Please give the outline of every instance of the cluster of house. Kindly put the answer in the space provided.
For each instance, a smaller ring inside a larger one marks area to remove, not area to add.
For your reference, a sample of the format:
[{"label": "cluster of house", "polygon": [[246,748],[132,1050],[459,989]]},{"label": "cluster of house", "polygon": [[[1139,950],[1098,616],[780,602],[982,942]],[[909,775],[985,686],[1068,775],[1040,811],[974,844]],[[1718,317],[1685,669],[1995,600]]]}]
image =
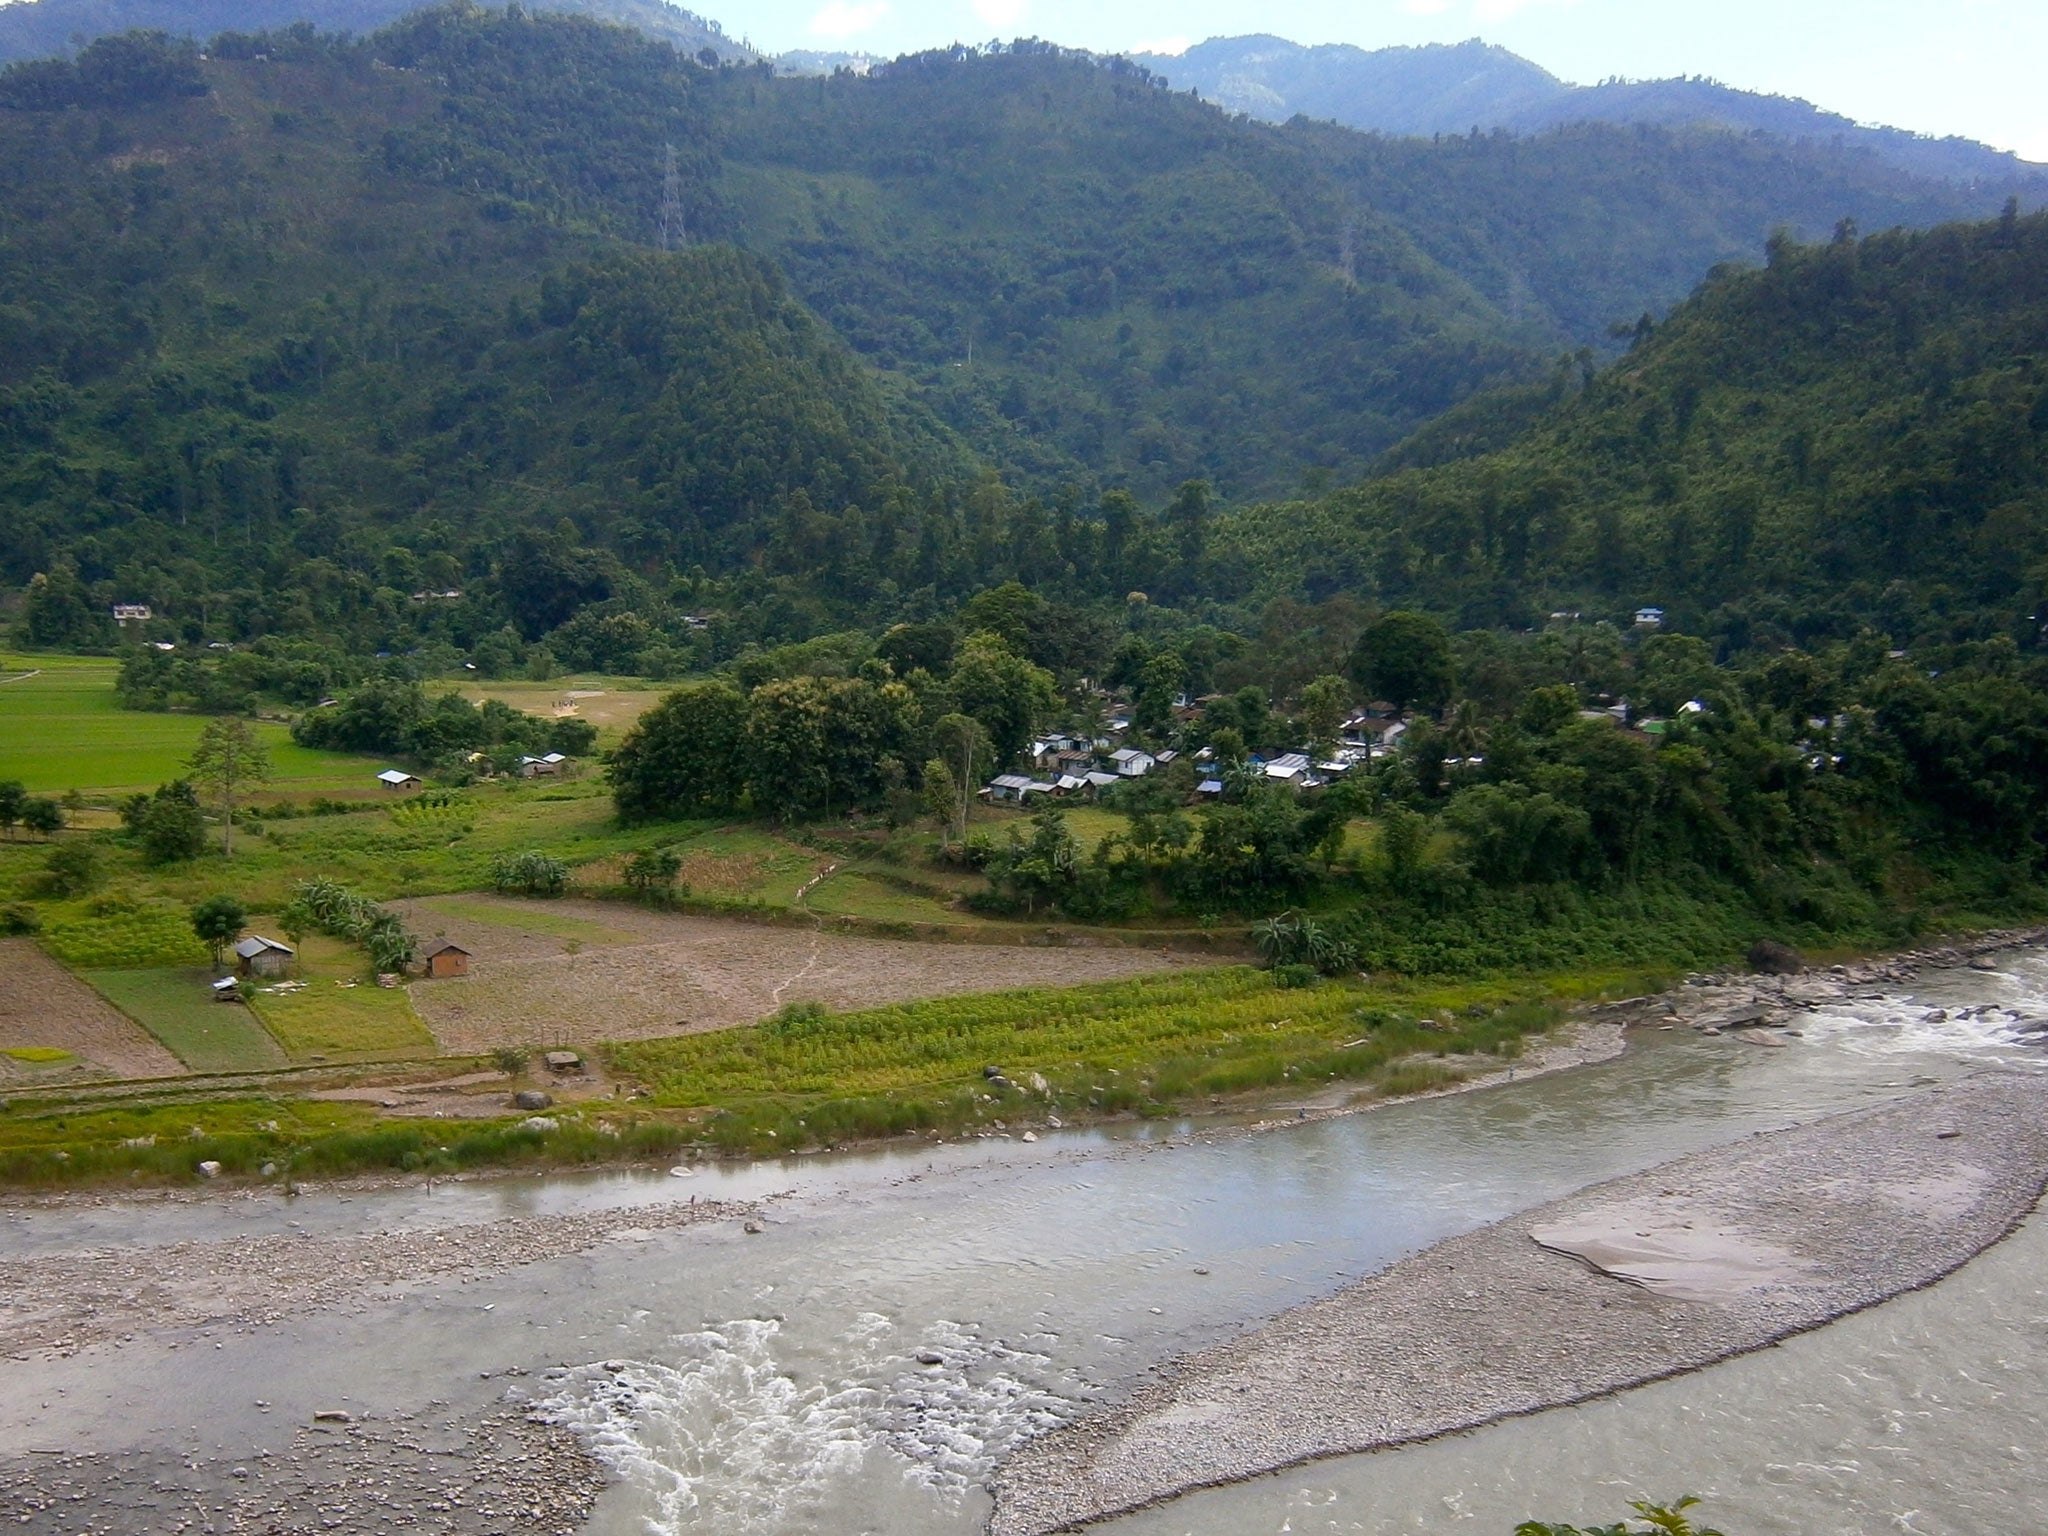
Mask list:
[{"label": "cluster of house", "polygon": [[[290,976],[298,960],[293,947],[280,941],[252,933],[233,944],[234,974],[214,980],[209,986],[216,1001],[231,1002],[241,1001],[241,984],[246,981],[263,980],[277,981]],[[442,935],[421,943],[416,957],[424,978],[435,979],[468,975],[471,952]]]},{"label": "cluster of house", "polygon": [[[519,759],[516,771],[520,777],[531,779],[566,774],[569,770],[570,760],[564,753],[553,752],[539,756],[524,755]],[[419,777],[403,769],[387,769],[375,774],[376,782],[386,790],[407,791],[419,788],[421,784]],[[488,755],[480,752],[468,753],[467,761],[473,765],[488,763]]]},{"label": "cluster of house", "polygon": [[[1178,753],[1168,748],[1155,754],[1116,742],[1128,729],[1128,719],[1116,718],[1109,722],[1107,736],[1091,738],[1055,734],[1033,742],[1031,753],[1035,774],[1010,773],[995,776],[979,793],[993,803],[1023,804],[1038,797],[1093,799],[1114,786],[1146,775],[1177,760]],[[1366,713],[1345,722],[1332,753],[1318,760],[1304,750],[1267,757],[1253,754],[1248,763],[1270,781],[1298,790],[1318,789],[1360,764],[1396,750],[1407,723],[1390,715]],[[1195,788],[1199,797],[1221,796],[1226,785],[1215,770],[1214,752],[1206,746],[1193,754],[1193,761],[1205,769]]]}]

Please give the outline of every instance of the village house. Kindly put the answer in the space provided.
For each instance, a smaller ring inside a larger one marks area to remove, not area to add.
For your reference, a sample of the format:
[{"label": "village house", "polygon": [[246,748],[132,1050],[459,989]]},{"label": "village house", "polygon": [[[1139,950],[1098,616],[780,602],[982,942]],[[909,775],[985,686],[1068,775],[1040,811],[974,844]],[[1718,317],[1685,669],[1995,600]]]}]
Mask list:
[{"label": "village house", "polygon": [[416,776],[401,770],[391,769],[380,772],[376,776],[378,783],[387,790],[406,790],[419,788],[420,781]]},{"label": "village house", "polygon": [[431,980],[468,975],[471,956],[469,951],[445,937],[436,937],[421,945],[418,952],[425,976]]},{"label": "village house", "polygon": [[295,959],[294,949],[282,943],[253,933],[237,942],[233,947],[238,975],[246,976],[277,977],[288,975]]},{"label": "village house", "polygon": [[1109,762],[1119,776],[1127,778],[1142,777],[1156,765],[1156,760],[1153,756],[1138,749],[1126,747],[1117,749],[1109,754]]},{"label": "village house", "polygon": [[1285,784],[1292,788],[1302,789],[1320,786],[1324,781],[1315,774],[1308,756],[1302,753],[1288,753],[1267,761],[1263,766],[1265,777],[1269,780]]},{"label": "village house", "polygon": [[980,792],[993,803],[1009,803],[1022,804],[1031,794],[1051,794],[1055,792],[1054,784],[1035,780],[1023,775],[1007,774],[996,777]]}]

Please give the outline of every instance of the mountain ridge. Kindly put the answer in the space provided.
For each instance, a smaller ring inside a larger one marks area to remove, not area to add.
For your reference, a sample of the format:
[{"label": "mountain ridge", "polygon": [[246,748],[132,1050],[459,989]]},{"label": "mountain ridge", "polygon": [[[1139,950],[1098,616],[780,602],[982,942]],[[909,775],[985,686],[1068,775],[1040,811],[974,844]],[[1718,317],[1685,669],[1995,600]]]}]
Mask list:
[{"label": "mountain ridge", "polygon": [[2036,179],[2048,196],[2048,167],[1959,136],[1936,137],[1855,121],[1801,99],[1748,91],[1699,77],[1573,85],[1510,50],[1477,40],[1366,50],[1350,44],[1300,45],[1267,33],[1205,40],[1179,55],[1137,54],[1133,58],[1180,89],[1194,89],[1227,109],[1276,122],[1301,114],[1369,132],[1426,136],[1496,130],[1529,133],[1576,122],[1710,126],[1862,148],[1911,173],[1971,184]]}]

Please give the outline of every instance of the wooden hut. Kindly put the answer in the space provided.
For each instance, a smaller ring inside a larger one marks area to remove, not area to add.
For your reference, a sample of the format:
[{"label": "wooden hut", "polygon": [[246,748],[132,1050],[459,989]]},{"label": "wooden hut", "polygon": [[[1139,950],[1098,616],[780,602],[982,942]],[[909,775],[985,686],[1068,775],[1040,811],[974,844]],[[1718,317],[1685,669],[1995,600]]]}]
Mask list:
[{"label": "wooden hut", "polygon": [[465,948],[444,937],[437,937],[420,945],[419,954],[425,975],[429,980],[468,975],[471,955]]}]

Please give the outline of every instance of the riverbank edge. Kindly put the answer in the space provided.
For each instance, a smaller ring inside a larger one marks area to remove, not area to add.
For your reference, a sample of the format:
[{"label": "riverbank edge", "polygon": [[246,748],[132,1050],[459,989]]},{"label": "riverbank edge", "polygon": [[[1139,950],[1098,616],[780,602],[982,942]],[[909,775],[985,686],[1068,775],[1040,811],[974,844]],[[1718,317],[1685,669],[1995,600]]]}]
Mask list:
[{"label": "riverbank edge", "polygon": [[[1784,1006],[1788,984],[1800,982],[1857,986],[1902,984],[1929,968],[1961,965],[1999,951],[2048,945],[2048,924],[1950,935],[1942,942],[1807,967],[1793,976],[1743,972],[1696,973],[1662,990],[1624,999],[1577,1004],[1556,1027],[1529,1038],[1529,1049],[1515,1058],[1462,1058],[1449,1064],[1458,1074],[1453,1080],[1406,1093],[1383,1095],[1342,1083],[1319,1095],[1256,1089],[1218,1105],[1177,1111],[1178,1118],[1272,1115],[1276,1118],[1202,1126],[1195,1134],[1212,1139],[1363,1113],[1383,1106],[1503,1086],[1558,1070],[1612,1059],[1625,1051],[1627,1029],[1678,1020],[1712,1028],[1706,1005],[1721,1013],[1751,1005]],[[672,1158],[620,1157],[556,1164],[492,1164],[459,1170],[366,1172],[298,1181],[298,1188],[353,1193],[443,1183],[528,1178],[539,1172],[599,1173],[665,1168]],[[263,1187],[231,1179],[215,1185],[150,1185],[145,1189],[111,1178],[101,1182],[45,1187],[0,1184],[0,1209],[59,1209],[80,1202],[102,1204],[127,1192],[152,1199],[202,1200]],[[1136,1122],[1128,1109],[1092,1115],[1069,1107],[1058,1128],[1079,1129]],[[816,1152],[850,1154],[903,1145],[903,1137],[883,1136],[844,1141]],[[754,1164],[808,1152],[721,1157],[715,1160]],[[1533,985],[1566,980],[1563,974],[1525,978]],[[195,1098],[183,1102],[197,1109],[209,1100]],[[184,1080],[172,1079],[154,1085],[166,1088]]]},{"label": "riverbank edge", "polygon": [[[1950,1085],[1746,1138],[1581,1189],[1479,1229],[1443,1240],[1322,1298],[1289,1309],[1235,1340],[1171,1361],[1122,1400],[1026,1444],[995,1472],[988,1536],[1057,1536],[1158,1507],[1201,1490],[1231,1486],[1329,1460],[1417,1445],[1559,1408],[1598,1402],[1771,1347],[1905,1295],[1934,1287],[2013,1235],[2040,1210],[2048,1188],[2048,1145],[2037,1145],[2024,1176],[2002,1167],[2012,1184],[1944,1259],[1816,1310],[1656,1368],[1635,1371],[1589,1386],[1575,1386],[1560,1375],[1558,1388],[1497,1411],[1452,1416],[1452,1422],[1349,1437],[1248,1463],[1223,1475],[1177,1475],[1140,1497],[1107,1500],[1075,1512],[1101,1452],[1153,1415],[1169,1425],[1175,1412],[1188,1413],[1180,1434],[1197,1437],[1207,1422],[1184,1406],[1188,1398],[1208,1389],[1227,1399],[1231,1373],[1281,1379],[1313,1375],[1312,1354],[1358,1345],[1342,1323],[1378,1313],[1381,1291],[1399,1291],[1407,1277],[1435,1266],[1457,1273],[1465,1295],[1509,1293],[1532,1272],[1575,1274],[1588,1284],[1646,1296],[1644,1289],[1528,1240],[1527,1230],[1596,1203],[1662,1192],[1673,1181],[1804,1138],[1829,1147],[1829,1161],[1848,1164],[1857,1132],[1886,1117],[1907,1117],[1985,1084],[2022,1084],[2037,1102],[2048,1095],[2037,1078],[2008,1071],[1986,1071]],[[1952,1116],[1943,1107],[1936,1139],[1977,1142],[1991,1115]],[[1438,1364],[1448,1325],[1435,1318],[1435,1331],[1419,1330],[1410,1340],[1412,1353]],[[1311,1406],[1319,1426],[1356,1422],[1339,1392]],[[1507,1337],[1542,1335],[1556,1324],[1533,1314],[1518,1321]],[[1154,1463],[1171,1456],[1155,1432],[1146,1452]],[[1064,1503],[1067,1513],[1042,1513]]]}]

